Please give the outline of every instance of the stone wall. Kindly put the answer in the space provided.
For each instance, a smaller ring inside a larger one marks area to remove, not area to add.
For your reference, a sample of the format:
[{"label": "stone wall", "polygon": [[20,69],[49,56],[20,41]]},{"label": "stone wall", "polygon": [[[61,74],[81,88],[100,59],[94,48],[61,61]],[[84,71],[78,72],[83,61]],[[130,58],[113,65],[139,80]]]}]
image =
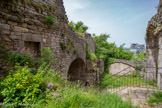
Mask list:
[{"label": "stone wall", "polygon": [[115,74],[120,73],[117,75],[131,74],[131,72],[135,72],[136,70],[136,66],[141,66],[142,65],[144,69],[145,65],[145,62],[144,61],[140,61],[136,62],[125,60],[119,59],[115,59],[113,64],[111,64],[109,71],[111,74]]},{"label": "stone wall", "polygon": [[87,73],[86,71],[86,79],[89,80],[90,80],[90,84],[93,84],[94,82],[98,84],[100,83],[100,79],[99,81],[100,75],[102,75],[104,71],[104,63],[103,59],[99,59],[98,60],[94,60],[94,61],[91,60],[87,60],[86,69]]},{"label": "stone wall", "polygon": [[147,73],[147,78],[149,81],[153,80],[157,80],[159,86],[162,88],[162,82],[161,84],[162,76],[162,68],[161,70],[162,64],[162,60],[161,62],[162,56],[162,0],[160,0],[159,6],[158,7],[158,11],[156,15],[152,17],[148,24],[146,36],[146,71],[148,74]]},{"label": "stone wall", "polygon": [[91,36],[91,34],[85,34],[84,37],[85,40],[88,45],[89,49],[89,52],[94,53],[95,53],[95,47],[96,45],[94,41]]},{"label": "stone wall", "polygon": [[[77,59],[82,59],[85,64],[86,64],[86,42],[88,42],[90,46],[90,49],[93,53],[95,50],[95,44],[93,40],[90,35],[86,34],[84,37],[80,37],[76,32],[72,30],[72,28],[68,26],[68,21],[63,4],[63,0],[33,0],[35,1],[15,0],[14,2],[10,2],[13,0],[1,0],[0,3],[0,43],[5,45],[5,48],[8,49],[12,46],[15,51],[18,48],[22,49],[26,44],[27,43],[31,43],[34,45],[39,45],[40,48],[45,47],[49,47],[52,51],[54,54],[55,58],[57,58],[57,64],[61,72],[64,73],[64,77],[67,78],[70,65]],[[49,15],[53,15],[56,21],[54,24],[49,24],[44,22],[43,19],[47,17]],[[4,63],[3,60],[0,60],[0,67],[4,67]]]},{"label": "stone wall", "polygon": [[109,72],[113,75],[119,73],[118,75],[131,74],[131,72],[135,72],[136,70],[135,71],[136,63],[131,61],[123,60],[116,59],[115,61],[114,59],[114,63],[110,66]]}]

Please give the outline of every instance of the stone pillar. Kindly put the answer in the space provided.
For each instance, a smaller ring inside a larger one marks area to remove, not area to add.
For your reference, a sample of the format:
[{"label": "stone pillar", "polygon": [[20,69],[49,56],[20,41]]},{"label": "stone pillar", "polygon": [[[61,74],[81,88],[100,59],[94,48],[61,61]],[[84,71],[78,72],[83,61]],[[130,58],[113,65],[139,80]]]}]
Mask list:
[{"label": "stone pillar", "polygon": [[158,45],[159,45],[158,58],[158,75],[157,84],[162,90],[162,32],[161,32],[157,35],[159,36],[159,40]]},{"label": "stone pillar", "polygon": [[156,64],[155,60],[156,62],[154,53],[155,51],[153,50],[155,50],[153,46],[152,45],[151,39],[147,37],[146,45],[147,43],[146,48],[146,70],[145,68],[146,73],[145,77],[146,81],[151,81],[156,79]]}]

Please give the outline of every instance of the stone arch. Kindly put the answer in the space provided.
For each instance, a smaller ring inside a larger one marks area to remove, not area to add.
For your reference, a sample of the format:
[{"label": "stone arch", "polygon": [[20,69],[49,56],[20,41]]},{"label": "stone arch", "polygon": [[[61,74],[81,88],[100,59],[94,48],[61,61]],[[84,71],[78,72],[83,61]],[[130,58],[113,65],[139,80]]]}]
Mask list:
[{"label": "stone arch", "polygon": [[70,64],[68,72],[68,79],[71,81],[75,81],[79,80],[80,81],[85,82],[86,78],[85,67],[85,63],[83,59],[79,58],[76,59]]}]

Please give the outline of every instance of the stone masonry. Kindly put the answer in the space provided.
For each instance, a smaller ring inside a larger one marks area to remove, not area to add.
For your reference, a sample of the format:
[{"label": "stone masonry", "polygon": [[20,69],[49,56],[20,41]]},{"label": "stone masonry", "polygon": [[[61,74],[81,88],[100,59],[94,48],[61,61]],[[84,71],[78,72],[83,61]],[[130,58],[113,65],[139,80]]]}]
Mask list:
[{"label": "stone masonry", "polygon": [[[146,36],[146,71],[148,74],[147,73],[148,80],[157,80],[158,84],[159,87],[162,88],[162,0],[160,0],[159,7],[158,5],[158,10],[157,14],[153,17],[152,18],[149,22],[148,24]],[[156,75],[153,75],[154,74]]]},{"label": "stone masonry", "polygon": [[[43,47],[49,47],[52,51],[53,52],[58,64],[60,72],[62,72],[63,73],[65,78],[69,78],[69,73],[74,73],[74,71],[78,71],[77,72],[74,76],[76,76],[76,80],[80,80],[84,81],[88,78],[86,78],[86,74],[88,74],[88,71],[86,71],[87,64],[86,55],[86,42],[87,44],[88,42],[91,53],[95,51],[95,44],[93,40],[89,34],[85,34],[85,36],[81,37],[74,31],[72,29],[68,24],[68,20],[66,14],[63,4],[63,0],[0,0],[0,44],[4,44],[6,49],[10,49],[11,45],[15,50],[18,48],[23,49],[21,48],[26,47],[38,50],[42,48]],[[56,21],[54,24],[50,24],[43,22],[43,19],[50,15],[53,15]],[[97,73],[103,73],[96,70],[92,72],[94,76],[87,75],[94,78],[90,78],[88,79],[93,79],[92,83],[94,83],[99,77],[93,77],[99,74]],[[0,59],[0,72],[5,65],[3,61],[3,60]],[[102,67],[101,67],[97,70],[103,71]],[[77,66],[79,68],[74,68],[73,66]],[[71,68],[73,72],[68,72],[70,71]],[[79,64],[74,64],[77,63]]]},{"label": "stone masonry", "polygon": [[126,75],[133,73],[131,72],[136,72],[136,68],[137,66],[141,66],[141,64],[144,68],[146,66],[142,65],[145,63],[143,61],[139,62],[141,61],[136,62],[125,60],[119,59],[115,59],[113,64],[111,64],[109,71],[112,75],[116,74],[121,75],[127,74]]}]

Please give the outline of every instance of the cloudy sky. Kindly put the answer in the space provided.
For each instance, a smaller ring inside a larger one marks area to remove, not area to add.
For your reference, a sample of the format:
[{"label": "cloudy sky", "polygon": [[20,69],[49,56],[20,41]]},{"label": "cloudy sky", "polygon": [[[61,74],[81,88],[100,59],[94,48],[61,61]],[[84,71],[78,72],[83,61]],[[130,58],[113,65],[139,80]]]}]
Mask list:
[{"label": "cloudy sky", "polygon": [[148,22],[151,18],[157,12],[157,8],[159,0],[63,0],[66,11],[70,22],[71,20],[75,22],[79,21],[83,21],[85,25],[87,25],[89,28],[88,32],[90,33],[94,33],[98,35],[102,33],[106,33],[111,35],[110,36],[111,38],[107,41],[111,42],[115,42],[118,46],[124,43],[126,43],[126,47],[130,47],[130,43],[137,43],[144,44],[145,42],[144,38],[145,38],[147,24]]}]

